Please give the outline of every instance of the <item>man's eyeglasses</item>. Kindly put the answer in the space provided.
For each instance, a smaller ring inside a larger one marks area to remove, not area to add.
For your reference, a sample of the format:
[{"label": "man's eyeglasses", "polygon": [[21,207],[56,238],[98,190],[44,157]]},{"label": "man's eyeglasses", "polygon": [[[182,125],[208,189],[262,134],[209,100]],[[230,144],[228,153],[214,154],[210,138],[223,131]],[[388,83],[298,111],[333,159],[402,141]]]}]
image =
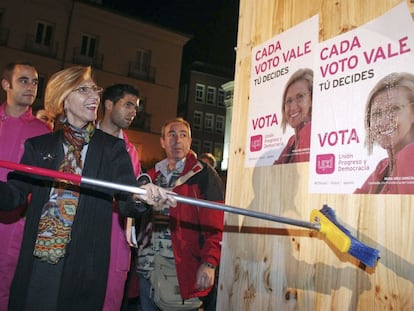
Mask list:
[{"label": "man's eyeglasses", "polygon": [[311,93],[299,93],[293,98],[290,97],[285,100],[285,105],[292,105],[294,101],[295,102],[298,104],[301,104],[303,101],[305,96]]},{"label": "man's eyeglasses", "polygon": [[102,93],[103,89],[104,88],[100,87],[93,85],[95,86],[88,87],[90,86],[81,86],[71,91],[74,92],[79,92],[77,93],[83,94],[98,93],[98,94]]}]

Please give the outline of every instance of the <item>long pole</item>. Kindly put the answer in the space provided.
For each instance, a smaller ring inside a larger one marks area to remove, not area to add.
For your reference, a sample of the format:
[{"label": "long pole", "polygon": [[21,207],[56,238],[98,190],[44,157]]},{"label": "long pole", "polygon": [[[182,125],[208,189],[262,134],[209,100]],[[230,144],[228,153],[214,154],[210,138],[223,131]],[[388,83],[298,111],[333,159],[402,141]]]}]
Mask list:
[{"label": "long pole", "polygon": [[[191,198],[171,193],[178,202],[186,203],[197,206],[221,210],[227,212],[278,222],[311,229],[318,231],[324,234],[329,241],[342,253],[348,253],[358,259],[367,266],[372,267],[375,265],[379,257],[379,251],[368,246],[362,243],[352,236],[348,230],[338,223],[332,209],[325,205],[320,211],[312,210],[311,218],[316,222],[310,222],[281,217],[269,214],[244,209],[228,205],[200,199]],[[81,186],[91,185],[138,194],[146,194],[145,189],[133,186],[124,185],[111,182],[98,180],[81,176],[33,166],[0,160],[0,167],[7,168],[40,176],[44,176],[53,180],[68,182]]]},{"label": "long pole", "polygon": [[[91,185],[138,194],[145,194],[146,190],[139,187],[125,185],[106,181],[98,180],[74,174],[67,173],[23,164],[0,160],[0,166],[14,170],[47,177],[60,181],[71,182],[77,185]],[[171,193],[178,202],[185,203],[202,207],[219,210],[231,213],[277,222],[311,229],[319,231],[321,225],[317,222],[311,222],[276,216],[271,214],[254,211],[228,205],[201,199],[197,199],[183,196]]]}]

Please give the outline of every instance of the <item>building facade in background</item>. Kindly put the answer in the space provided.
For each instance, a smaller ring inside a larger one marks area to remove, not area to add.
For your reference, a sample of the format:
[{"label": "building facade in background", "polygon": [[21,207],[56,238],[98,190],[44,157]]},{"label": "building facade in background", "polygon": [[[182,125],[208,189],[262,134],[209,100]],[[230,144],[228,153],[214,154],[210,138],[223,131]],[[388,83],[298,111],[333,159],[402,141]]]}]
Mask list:
[{"label": "building facade in background", "polygon": [[199,62],[195,62],[186,68],[184,68],[181,77],[181,84],[178,111],[178,115],[189,121],[192,127],[192,148],[198,155],[207,152],[211,153],[216,157],[217,163],[216,169],[220,171],[223,158],[225,130],[226,130],[226,118],[225,91],[221,85],[233,80],[232,73],[225,68],[211,65]]},{"label": "building facade in background", "polygon": [[[43,106],[44,91],[48,78],[56,71],[75,65],[89,65],[93,67],[95,80],[100,86],[105,87],[117,83],[128,83],[138,88],[140,92],[140,112],[131,127],[127,132],[131,142],[135,144],[144,167],[148,167],[165,156],[159,144],[160,129],[164,121],[175,117],[177,113],[183,47],[190,40],[189,36],[141,21],[106,9],[101,5],[101,1],[45,0],[20,0],[8,1],[0,0],[0,66],[3,67],[11,61],[24,60],[32,62],[39,72],[40,84],[34,108]],[[1,91],[0,100],[5,100],[5,94]]]}]

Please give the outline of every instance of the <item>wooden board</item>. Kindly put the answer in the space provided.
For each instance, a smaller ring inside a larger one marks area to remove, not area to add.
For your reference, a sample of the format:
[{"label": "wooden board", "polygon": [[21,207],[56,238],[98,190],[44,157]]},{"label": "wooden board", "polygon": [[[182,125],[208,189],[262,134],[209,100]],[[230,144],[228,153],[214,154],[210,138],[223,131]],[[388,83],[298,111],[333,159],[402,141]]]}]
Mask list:
[{"label": "wooden board", "polygon": [[[361,269],[358,262],[347,254],[340,254],[316,232],[301,228],[233,214],[226,214],[217,307],[219,311],[261,310],[414,310],[414,204],[412,196],[387,195],[341,195],[308,193],[308,164],[304,163],[258,168],[244,168],[248,110],[251,49],[261,43],[319,13],[320,31],[320,42],[331,38],[376,18],[401,2],[381,0],[332,0],[318,1],[288,0],[284,1],[268,0],[240,0],[240,9],[229,167],[227,179],[226,204],[296,219],[309,220],[311,210],[321,208],[324,203],[334,208],[340,220],[361,241],[381,251],[381,259],[374,269]],[[408,3],[412,12],[414,4]]]}]

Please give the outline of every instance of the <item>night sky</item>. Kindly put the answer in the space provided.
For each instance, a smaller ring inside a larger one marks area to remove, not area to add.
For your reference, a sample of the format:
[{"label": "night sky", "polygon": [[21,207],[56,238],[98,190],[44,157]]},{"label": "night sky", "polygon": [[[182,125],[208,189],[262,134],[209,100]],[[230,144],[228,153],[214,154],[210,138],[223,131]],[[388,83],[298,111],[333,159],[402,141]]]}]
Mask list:
[{"label": "night sky", "polygon": [[223,66],[234,72],[235,54],[234,48],[236,45],[238,20],[239,0],[102,0],[103,4],[109,9],[121,12],[158,25],[192,36],[192,40],[185,46],[184,50],[183,63],[187,64],[193,61],[200,61],[215,65]]}]

